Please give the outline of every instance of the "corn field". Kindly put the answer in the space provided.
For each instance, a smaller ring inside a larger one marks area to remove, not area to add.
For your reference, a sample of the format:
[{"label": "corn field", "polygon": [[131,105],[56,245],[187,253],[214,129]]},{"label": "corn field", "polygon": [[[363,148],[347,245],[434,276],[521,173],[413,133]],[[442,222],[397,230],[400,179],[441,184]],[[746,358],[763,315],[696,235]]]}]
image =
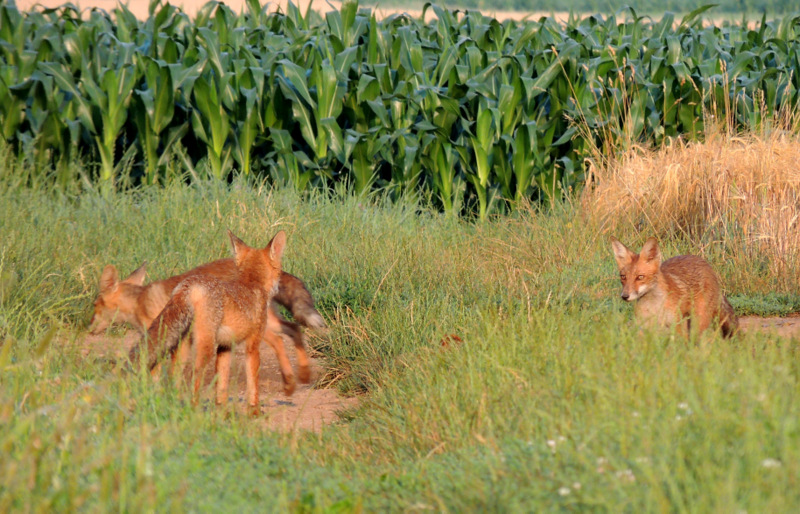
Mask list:
[{"label": "corn field", "polygon": [[291,3],[285,13],[270,13],[255,0],[240,14],[212,0],[192,20],[178,8],[155,0],[145,21],[137,19],[122,5],[110,13],[100,10],[80,12],[73,4],[21,13],[11,2],[0,5],[0,128],[6,144],[18,157],[61,183],[76,181],[75,160],[90,164],[91,180],[108,189],[123,183],[160,183],[176,166],[199,176],[229,177],[233,173],[263,176],[301,191],[342,182],[359,194],[381,188],[396,196],[428,194],[447,212],[473,211],[483,218],[494,209],[507,209],[521,199],[543,199],[582,186],[589,152],[624,140],[656,145],[668,138],[700,136],[710,108],[726,114],[735,126],[755,127],[779,110],[797,106],[800,62],[800,15],[747,25],[702,26],[703,6],[677,22],[669,13],[657,22],[628,10],[621,16],[574,18],[563,24],[550,18],[502,23],[473,11],[459,12],[433,6],[433,22],[398,14],[381,20],[355,2],[346,2],[338,12],[303,12]]}]

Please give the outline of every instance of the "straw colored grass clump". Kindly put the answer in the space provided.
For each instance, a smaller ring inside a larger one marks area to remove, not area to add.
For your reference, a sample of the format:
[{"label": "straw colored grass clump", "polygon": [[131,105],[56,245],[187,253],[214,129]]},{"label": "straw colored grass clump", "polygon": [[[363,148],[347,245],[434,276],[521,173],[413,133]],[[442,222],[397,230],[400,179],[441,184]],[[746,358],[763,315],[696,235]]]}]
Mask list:
[{"label": "straw colored grass clump", "polygon": [[798,254],[800,248],[800,137],[776,131],[766,135],[736,135],[718,131],[707,135],[705,142],[687,143],[679,140],[655,150],[636,148],[623,153],[610,164],[594,167],[583,201],[586,209],[607,230],[645,232],[661,237],[674,236],[686,238],[704,251],[711,246],[720,246],[726,258],[740,258],[748,262],[758,262],[770,277],[785,285],[797,285],[800,281]]}]

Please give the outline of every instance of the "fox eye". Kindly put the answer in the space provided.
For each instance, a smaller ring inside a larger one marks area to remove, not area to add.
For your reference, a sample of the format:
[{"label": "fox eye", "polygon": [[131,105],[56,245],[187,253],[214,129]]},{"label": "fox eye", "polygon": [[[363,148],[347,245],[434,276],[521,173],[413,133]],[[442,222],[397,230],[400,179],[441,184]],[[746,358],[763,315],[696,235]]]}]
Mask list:
[{"label": "fox eye", "polygon": [[626,280],[626,275],[624,274],[620,274],[620,278],[622,281]]},{"label": "fox eye", "polygon": [[644,275],[639,275],[635,278],[640,281],[645,279]]}]

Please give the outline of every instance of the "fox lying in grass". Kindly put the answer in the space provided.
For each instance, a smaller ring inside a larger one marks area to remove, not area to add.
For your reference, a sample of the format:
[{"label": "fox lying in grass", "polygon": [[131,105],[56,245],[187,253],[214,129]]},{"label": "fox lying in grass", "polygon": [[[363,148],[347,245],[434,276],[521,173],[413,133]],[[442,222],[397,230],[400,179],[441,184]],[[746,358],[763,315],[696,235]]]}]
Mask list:
[{"label": "fox lying in grass", "polygon": [[[176,287],[167,303],[147,330],[145,343],[148,357],[147,368],[152,370],[167,353],[176,351],[179,343],[189,332],[195,348],[194,377],[194,401],[198,398],[203,372],[211,357],[216,355],[216,404],[224,404],[227,399],[232,344],[243,342],[246,346],[246,362],[247,402],[253,413],[258,413],[258,372],[260,365],[259,344],[263,336],[270,332],[267,319],[271,300],[278,290],[282,256],[286,241],[285,233],[280,230],[264,249],[251,248],[229,231],[234,251],[234,260],[238,273],[223,278],[206,273],[189,275]],[[142,345],[136,345],[129,356],[134,364],[138,361]]]},{"label": "fox lying in grass", "polygon": [[720,280],[708,262],[700,257],[692,255],[677,256],[662,262],[662,255],[656,239],[652,237],[647,240],[639,254],[634,253],[612,236],[611,244],[618,267],[623,288],[621,298],[628,302],[637,301],[634,310],[636,318],[644,325],[677,326],[679,331],[687,336],[695,329],[698,335],[708,328],[714,319],[718,319],[723,336],[730,337],[738,327],[737,317],[722,291]]},{"label": "fox lying in grass", "polygon": [[[100,278],[100,291],[94,303],[94,313],[91,320],[89,331],[93,334],[101,333],[114,323],[128,323],[144,334],[169,300],[175,288],[186,278],[197,275],[229,279],[235,276],[238,272],[234,259],[228,258],[205,264],[179,275],[145,285],[145,265],[141,266],[121,282],[116,269],[112,264],[105,267]],[[263,338],[275,350],[281,369],[286,394],[292,394],[295,386],[294,375],[279,334],[283,334],[291,338],[297,350],[299,380],[306,384],[310,379],[310,367],[300,327],[295,323],[283,319],[277,311],[275,305],[271,303],[268,312],[267,329]],[[278,289],[272,300],[289,309],[295,319],[307,327],[321,329],[326,327],[324,320],[314,306],[314,300],[302,281],[289,273],[281,272]],[[188,345],[182,343],[175,357],[180,364],[188,360]]]}]

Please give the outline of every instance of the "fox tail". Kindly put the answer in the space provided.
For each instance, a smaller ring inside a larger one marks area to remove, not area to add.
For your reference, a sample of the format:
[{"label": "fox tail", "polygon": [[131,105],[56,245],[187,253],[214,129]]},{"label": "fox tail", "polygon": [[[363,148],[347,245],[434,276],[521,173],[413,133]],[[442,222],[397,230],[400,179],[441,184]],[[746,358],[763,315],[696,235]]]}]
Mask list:
[{"label": "fox tail", "polygon": [[732,307],[725,296],[723,296],[720,317],[720,326],[723,337],[732,337],[738,328],[738,319]]},{"label": "fox tail", "polygon": [[193,309],[191,303],[187,301],[186,295],[180,291],[176,292],[148,329],[143,340],[134,346],[129,355],[129,359],[134,368],[138,365],[141,350],[146,349],[148,361],[147,369],[152,371],[164,356],[176,350],[181,340],[188,332],[191,326],[193,318]]},{"label": "fox tail", "polygon": [[302,280],[293,275],[285,272],[281,274],[279,288],[273,298],[276,302],[290,310],[296,321],[309,328],[316,329],[324,329],[328,327],[320,314],[316,309],[313,298],[308,290]]},{"label": "fox tail", "polygon": [[323,318],[314,306],[312,300],[311,304],[305,302],[295,305],[292,311],[294,318],[298,320],[300,323],[309,328],[316,329],[325,329],[327,326]]}]

